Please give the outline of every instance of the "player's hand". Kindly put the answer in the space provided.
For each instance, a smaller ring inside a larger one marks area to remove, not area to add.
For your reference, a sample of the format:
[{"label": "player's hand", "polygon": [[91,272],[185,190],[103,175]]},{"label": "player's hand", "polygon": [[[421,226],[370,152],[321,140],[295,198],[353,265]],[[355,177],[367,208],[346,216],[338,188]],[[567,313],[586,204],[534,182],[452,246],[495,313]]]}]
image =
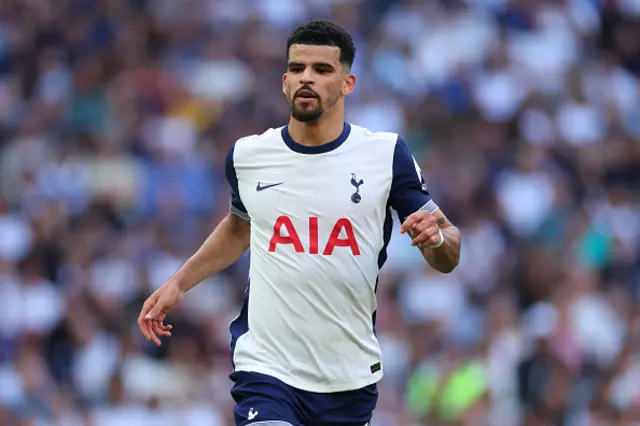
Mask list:
[{"label": "player's hand", "polygon": [[161,345],[160,337],[170,337],[172,326],[164,324],[164,320],[169,312],[175,305],[181,301],[184,294],[175,282],[171,281],[167,281],[146,300],[143,306],[138,319],[138,324],[141,331],[147,340],[153,341],[157,346]]},{"label": "player's hand", "polygon": [[440,229],[437,223],[437,218],[427,211],[417,211],[407,217],[400,229],[401,234],[408,233],[412,238],[412,246],[427,247],[436,244],[440,242]]}]

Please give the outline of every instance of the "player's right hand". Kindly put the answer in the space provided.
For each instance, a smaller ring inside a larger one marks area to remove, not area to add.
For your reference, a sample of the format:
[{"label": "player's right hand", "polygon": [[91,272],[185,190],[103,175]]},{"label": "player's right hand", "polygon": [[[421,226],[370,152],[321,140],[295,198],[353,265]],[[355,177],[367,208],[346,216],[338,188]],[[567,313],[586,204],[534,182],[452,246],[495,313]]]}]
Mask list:
[{"label": "player's right hand", "polygon": [[174,281],[167,281],[146,300],[143,306],[138,319],[138,324],[141,331],[147,340],[153,341],[157,346],[161,345],[160,337],[170,337],[172,326],[164,324],[164,320],[171,309],[182,300],[184,293]]}]

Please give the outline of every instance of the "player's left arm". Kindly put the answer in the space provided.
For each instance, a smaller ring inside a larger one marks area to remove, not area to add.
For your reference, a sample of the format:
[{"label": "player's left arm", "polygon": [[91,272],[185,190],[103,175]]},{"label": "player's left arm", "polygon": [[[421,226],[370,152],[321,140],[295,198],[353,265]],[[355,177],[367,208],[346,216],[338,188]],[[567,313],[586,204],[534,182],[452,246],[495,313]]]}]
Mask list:
[{"label": "player's left arm", "polygon": [[450,272],[458,265],[460,257],[461,237],[460,231],[450,222],[442,211],[439,209],[432,213],[425,211],[418,211],[410,215],[401,226],[401,233],[408,233],[412,239],[412,245],[418,247],[426,260],[433,268],[441,272],[446,273]]},{"label": "player's left arm", "polygon": [[401,233],[408,233],[412,239],[412,244],[420,249],[426,261],[435,269],[444,273],[452,272],[458,264],[460,258],[461,236],[460,231],[447,218],[429,194],[422,172],[406,144],[402,139],[398,138],[394,152],[393,165],[393,178],[389,201],[392,208],[397,211],[399,217],[402,222]]}]

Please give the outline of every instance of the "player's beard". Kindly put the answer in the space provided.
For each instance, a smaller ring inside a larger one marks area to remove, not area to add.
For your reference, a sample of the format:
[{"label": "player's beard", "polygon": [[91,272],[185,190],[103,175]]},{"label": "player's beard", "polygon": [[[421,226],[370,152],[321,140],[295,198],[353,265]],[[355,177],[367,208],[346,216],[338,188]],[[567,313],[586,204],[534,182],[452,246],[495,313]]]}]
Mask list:
[{"label": "player's beard", "polygon": [[323,100],[317,95],[315,105],[309,103],[305,108],[296,103],[296,96],[290,103],[291,107],[291,111],[293,118],[300,122],[309,123],[319,120],[325,112],[336,104],[339,98],[340,94],[338,93],[329,96],[326,103],[327,107],[325,110]]}]

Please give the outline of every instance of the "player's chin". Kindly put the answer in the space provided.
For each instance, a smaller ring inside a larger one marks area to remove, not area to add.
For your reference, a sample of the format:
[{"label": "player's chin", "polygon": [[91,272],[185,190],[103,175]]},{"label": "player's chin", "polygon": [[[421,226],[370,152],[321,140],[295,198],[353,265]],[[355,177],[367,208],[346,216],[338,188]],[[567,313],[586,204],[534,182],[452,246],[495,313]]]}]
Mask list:
[{"label": "player's chin", "polygon": [[322,111],[322,107],[319,99],[315,98],[301,98],[299,97],[294,100],[293,108],[302,111],[318,111],[316,110]]},{"label": "player's chin", "polygon": [[292,115],[295,120],[302,122],[312,122],[316,121],[320,119],[324,111],[320,108],[308,109],[309,108],[302,109],[298,107],[294,106],[292,109]]}]

